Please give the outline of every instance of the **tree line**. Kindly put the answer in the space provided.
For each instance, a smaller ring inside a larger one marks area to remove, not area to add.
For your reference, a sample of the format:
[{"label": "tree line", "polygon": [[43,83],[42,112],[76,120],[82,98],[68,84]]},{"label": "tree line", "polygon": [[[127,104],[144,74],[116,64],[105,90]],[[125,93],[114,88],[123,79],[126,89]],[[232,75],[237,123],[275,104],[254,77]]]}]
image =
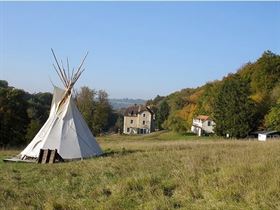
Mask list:
[{"label": "tree line", "polygon": [[[21,89],[19,89],[9,86],[8,82],[4,80],[0,80],[0,147],[11,147],[24,145],[31,141],[48,118],[52,99],[52,93],[37,93],[31,94]],[[122,118],[119,113],[114,112],[108,100],[108,94],[102,90],[97,91],[93,90],[88,87],[82,87],[74,96],[74,100],[76,101],[77,105],[89,127],[94,135],[99,135],[106,132],[113,132],[121,130],[122,126]]]},{"label": "tree line", "polygon": [[[248,136],[251,131],[268,129],[271,130],[280,130],[280,56],[266,50],[257,61],[243,65],[235,74],[231,73],[219,81],[214,81],[197,88],[187,88],[164,97],[158,96],[147,102],[156,115],[156,128],[172,130],[176,132],[185,133],[190,131],[193,118],[198,115],[209,115],[216,123],[215,131],[217,135],[224,136],[228,134],[233,137],[242,138]],[[15,146],[26,144],[33,138],[48,118],[52,97],[52,93],[39,93],[31,94],[23,90],[9,86],[8,81],[0,80],[0,147]],[[95,136],[108,132],[121,132],[123,125],[123,116],[113,110],[108,100],[108,94],[102,90],[97,91],[88,87],[82,87],[74,97],[78,107],[89,127]]]},{"label": "tree line", "polygon": [[192,119],[196,116],[201,114],[210,116],[216,123],[215,131],[217,135],[222,136],[228,134],[233,137],[240,138],[247,137],[252,131],[261,130],[280,130],[280,56],[269,51],[265,51],[260,58],[254,62],[250,62],[244,65],[234,73],[229,74],[221,80],[210,82],[198,88],[189,88],[181,90],[164,97],[158,96],[154,99],[147,102],[155,111],[158,117],[157,122],[158,128],[167,129],[182,133],[189,132],[192,124]]}]

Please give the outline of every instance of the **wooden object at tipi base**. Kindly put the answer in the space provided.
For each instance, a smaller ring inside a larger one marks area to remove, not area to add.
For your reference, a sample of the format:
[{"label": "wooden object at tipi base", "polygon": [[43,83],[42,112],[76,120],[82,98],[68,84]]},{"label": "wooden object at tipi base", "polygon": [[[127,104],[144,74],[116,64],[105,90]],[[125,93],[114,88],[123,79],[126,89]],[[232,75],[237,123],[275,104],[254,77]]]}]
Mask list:
[{"label": "wooden object at tipi base", "polygon": [[38,163],[46,164],[47,163],[64,162],[63,158],[58,154],[56,148],[55,150],[45,149],[41,149],[39,155],[37,162]]}]

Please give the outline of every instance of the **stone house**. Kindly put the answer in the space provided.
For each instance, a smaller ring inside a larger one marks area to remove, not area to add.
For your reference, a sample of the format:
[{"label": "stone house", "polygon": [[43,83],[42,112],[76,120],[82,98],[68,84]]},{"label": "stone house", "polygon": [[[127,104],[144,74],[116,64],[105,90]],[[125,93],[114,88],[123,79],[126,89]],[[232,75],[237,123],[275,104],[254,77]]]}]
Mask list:
[{"label": "stone house", "polygon": [[133,105],[135,106],[128,107],[125,112],[124,115],[124,122],[123,133],[126,134],[146,134],[150,133],[154,131],[155,119],[155,115],[151,109],[147,106],[139,105]]}]

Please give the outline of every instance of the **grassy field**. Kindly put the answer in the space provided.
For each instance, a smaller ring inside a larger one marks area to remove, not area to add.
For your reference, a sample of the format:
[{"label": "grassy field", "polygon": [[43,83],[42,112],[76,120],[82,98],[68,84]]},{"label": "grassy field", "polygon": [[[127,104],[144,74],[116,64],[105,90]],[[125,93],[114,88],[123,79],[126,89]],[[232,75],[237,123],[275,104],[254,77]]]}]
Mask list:
[{"label": "grassy field", "polygon": [[18,154],[20,150],[0,151],[0,209],[110,209],[114,210],[123,209],[253,209],[280,209],[280,141],[265,142],[224,140],[212,138],[187,136],[165,132],[144,136],[105,136],[98,139],[106,155],[102,157],[79,161],[49,165],[14,163],[3,163],[2,159]]}]

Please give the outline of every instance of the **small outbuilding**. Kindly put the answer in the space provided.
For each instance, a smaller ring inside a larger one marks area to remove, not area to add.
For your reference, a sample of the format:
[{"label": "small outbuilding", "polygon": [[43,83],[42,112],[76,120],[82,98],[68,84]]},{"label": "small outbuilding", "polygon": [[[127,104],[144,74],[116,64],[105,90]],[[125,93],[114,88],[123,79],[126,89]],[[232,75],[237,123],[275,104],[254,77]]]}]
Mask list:
[{"label": "small outbuilding", "polygon": [[278,131],[264,131],[266,132],[262,132],[258,134],[258,140],[261,141],[265,141],[271,139],[279,138],[280,140],[280,132]]}]

